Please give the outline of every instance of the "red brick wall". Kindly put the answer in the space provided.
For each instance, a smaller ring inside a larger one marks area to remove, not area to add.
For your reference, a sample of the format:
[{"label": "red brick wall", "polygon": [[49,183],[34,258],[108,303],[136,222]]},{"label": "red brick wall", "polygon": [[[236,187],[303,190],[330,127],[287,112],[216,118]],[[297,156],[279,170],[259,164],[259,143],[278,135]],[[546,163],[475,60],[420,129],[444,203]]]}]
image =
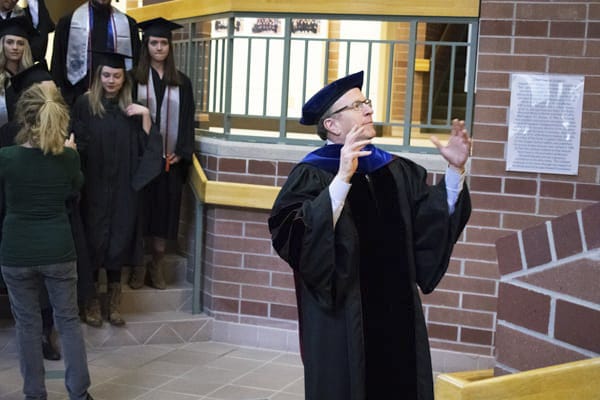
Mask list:
[{"label": "red brick wall", "polygon": [[[499,272],[497,266],[495,241],[516,231],[537,225],[550,218],[575,211],[600,200],[600,39],[600,5],[597,1],[559,2],[481,0],[481,10],[474,125],[472,130],[473,146],[469,181],[473,200],[473,213],[463,237],[453,253],[453,265],[436,295],[450,298],[439,308],[429,305],[428,322],[437,329],[431,331],[433,346],[470,352],[492,351]],[[514,72],[529,72],[585,75],[585,88],[579,172],[577,176],[506,172],[504,155],[508,129],[509,87],[510,75]],[[540,263],[546,262],[548,255],[543,249],[548,246],[539,235],[539,227],[523,232],[523,240],[537,243],[527,247],[527,257]],[[500,251],[501,257],[518,257],[510,252]],[[514,246],[516,238],[510,235],[506,240]],[[517,258],[513,267],[519,267]]]},{"label": "red brick wall", "polygon": [[[206,219],[205,244],[205,310],[218,320],[295,330],[297,326],[297,317],[291,269],[278,257],[272,248],[266,221],[269,215],[269,211],[251,210],[223,207],[208,207]],[[294,164],[284,162],[253,160],[239,158],[210,156],[203,155],[200,159],[209,180],[268,185],[281,185]]]},{"label": "red brick wall", "polygon": [[500,272],[502,277],[499,290],[496,338],[496,372],[500,374],[531,369],[593,357],[600,357],[600,342],[597,337],[600,330],[600,232],[600,202],[577,212],[570,213],[499,239],[496,244]]}]

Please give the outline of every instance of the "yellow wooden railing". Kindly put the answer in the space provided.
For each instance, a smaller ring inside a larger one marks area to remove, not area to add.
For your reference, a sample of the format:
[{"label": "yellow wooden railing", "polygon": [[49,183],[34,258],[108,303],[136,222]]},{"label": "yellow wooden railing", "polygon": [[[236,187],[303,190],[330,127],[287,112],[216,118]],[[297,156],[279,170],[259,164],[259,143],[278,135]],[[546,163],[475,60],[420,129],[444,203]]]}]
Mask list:
[{"label": "yellow wooden railing", "polygon": [[195,210],[195,237],[197,242],[194,247],[194,262],[192,304],[192,312],[196,314],[201,312],[203,308],[202,294],[203,290],[203,266],[204,208],[205,204],[266,210],[270,210],[279,191],[279,187],[273,186],[213,181],[209,181],[198,159],[195,155],[190,173],[190,185],[196,199]]},{"label": "yellow wooden railing", "polygon": [[139,8],[128,9],[128,13],[138,21],[142,21],[160,16],[173,20],[220,14],[231,12],[274,13],[303,13],[326,14],[364,15],[422,16],[457,17],[479,17],[480,0],[430,0],[424,1],[418,0],[408,1],[386,0],[353,1],[345,0],[314,0],[292,1],[254,0],[173,0],[165,2],[149,5]]},{"label": "yellow wooden railing", "polygon": [[600,400],[600,357],[586,360],[568,363],[502,376],[493,377],[493,370],[469,371],[437,375],[435,387],[435,400]]},{"label": "yellow wooden railing", "polygon": [[198,160],[194,155],[193,164],[193,168],[191,172],[190,182],[198,200],[206,204],[270,210],[276,197],[279,192],[280,188],[275,186],[260,185],[252,184],[245,184],[229,182],[209,181]]}]

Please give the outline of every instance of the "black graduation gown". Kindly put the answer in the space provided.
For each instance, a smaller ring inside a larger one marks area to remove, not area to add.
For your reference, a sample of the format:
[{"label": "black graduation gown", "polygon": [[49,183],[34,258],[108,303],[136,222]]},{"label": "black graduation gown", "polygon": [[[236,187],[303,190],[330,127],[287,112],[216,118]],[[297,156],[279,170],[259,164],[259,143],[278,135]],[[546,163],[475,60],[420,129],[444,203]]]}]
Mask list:
[{"label": "black graduation gown", "polygon": [[160,167],[160,139],[157,129],[153,126],[149,135],[143,131],[141,117],[127,117],[119,108],[116,102],[103,100],[106,112],[102,117],[92,115],[89,107],[88,94],[77,99],[72,111],[72,126],[81,159],[85,182],[82,191],[81,212],[92,269],[103,267],[109,270],[119,270],[124,265],[143,265],[143,254],[139,210],[139,190],[159,173]]},{"label": "black graduation gown", "polygon": [[[48,35],[50,32],[54,32],[56,26],[49,13],[44,0],[38,0],[38,25],[36,29],[36,34],[29,40],[32,54],[34,61],[40,61],[45,59],[48,42]],[[24,10],[29,20],[33,22],[31,15],[31,11],[29,7],[25,7]]]},{"label": "black graduation gown", "polygon": [[[53,52],[51,64],[51,72],[53,79],[59,88],[66,101],[71,107],[79,96],[86,92],[90,85],[92,76],[89,72],[83,79],[74,85],[71,84],[67,77],[67,69],[66,64],[69,36],[71,22],[73,14],[72,13],[61,18],[56,27],[53,44]],[[96,11],[94,14],[92,41],[90,49],[99,50],[106,50],[106,46],[108,33],[107,30],[109,13]],[[128,16],[130,35],[132,39],[132,48],[133,64],[135,65],[139,57],[140,41],[136,20]],[[98,64],[92,62],[93,67]]]},{"label": "black graduation gown", "polygon": [[394,158],[390,163],[369,174],[355,174],[352,185],[339,219],[334,230],[328,186],[335,175],[309,164],[301,163],[293,169],[275,202],[269,222],[274,249],[293,268],[297,295],[302,358],[305,368],[305,395],[308,400],[375,400],[387,398],[433,400],[433,383],[428,338],[417,286],[425,293],[431,292],[445,273],[453,246],[470,215],[470,198],[465,184],[453,214],[449,216],[444,181],[434,187],[426,185],[426,170],[405,158]]},{"label": "black graduation gown", "polygon": [[[14,139],[19,130],[19,126],[14,122],[9,121],[0,127],[0,148],[9,146],[14,145]],[[4,190],[4,186],[2,181],[0,181],[0,222],[3,222],[5,215],[5,207]],[[4,288],[5,284],[3,280],[1,273],[0,275],[0,288]],[[2,239],[2,229],[0,229],[0,243]]]},{"label": "black graduation gown", "polygon": [[7,110],[7,115],[8,121],[12,121],[15,117],[16,111],[16,103],[18,99],[13,87],[10,83],[10,77],[7,77],[5,81],[5,85],[3,97],[4,97]]},{"label": "black graduation gown", "polygon": [[[167,239],[176,239],[178,232],[182,190],[188,174],[194,148],[195,108],[192,85],[190,79],[179,71],[179,76],[182,83],[179,87],[179,128],[175,150],[175,154],[179,155],[181,159],[178,163],[171,165],[168,172],[163,167],[160,174],[144,189],[144,229],[145,235],[159,237]],[[151,69],[157,103],[157,110],[159,110],[163,101],[166,87],[155,70]],[[157,112],[155,124],[160,126],[160,111]],[[137,83],[135,87],[137,91]]]}]

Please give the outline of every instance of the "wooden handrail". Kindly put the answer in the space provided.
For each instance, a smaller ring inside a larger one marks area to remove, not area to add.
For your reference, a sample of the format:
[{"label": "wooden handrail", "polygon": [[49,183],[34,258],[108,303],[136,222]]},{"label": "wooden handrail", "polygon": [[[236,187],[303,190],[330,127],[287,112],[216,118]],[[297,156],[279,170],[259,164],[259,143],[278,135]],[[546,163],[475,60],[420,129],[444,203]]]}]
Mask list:
[{"label": "wooden handrail", "polygon": [[501,376],[493,377],[493,370],[471,371],[443,374],[437,375],[435,387],[435,400],[560,400],[583,399],[598,399],[600,392],[600,357],[568,363]]},{"label": "wooden handrail", "polygon": [[362,15],[430,16],[451,17],[479,17],[480,0],[449,0],[407,1],[373,0],[362,2],[343,0],[305,0],[297,2],[285,1],[260,0],[172,0],[137,8],[128,9],[128,14],[137,20],[142,21],[153,18],[162,17],[172,20],[222,14],[232,12],[272,13],[327,14]]},{"label": "wooden handrail", "polygon": [[270,210],[281,187],[264,185],[246,184],[229,182],[209,181],[198,159],[195,155],[193,158],[193,166],[190,178],[190,182],[193,187],[194,191],[199,198],[198,200],[206,204],[247,208]]}]

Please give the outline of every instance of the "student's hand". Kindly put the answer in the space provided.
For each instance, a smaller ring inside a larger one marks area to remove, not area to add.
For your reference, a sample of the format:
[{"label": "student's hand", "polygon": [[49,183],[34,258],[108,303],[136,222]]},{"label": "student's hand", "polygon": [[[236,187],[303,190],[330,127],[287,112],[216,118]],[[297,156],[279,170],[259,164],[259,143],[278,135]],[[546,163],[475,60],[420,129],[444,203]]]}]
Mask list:
[{"label": "student's hand", "polygon": [[471,152],[471,140],[467,131],[464,127],[464,120],[453,119],[452,128],[450,137],[447,144],[444,146],[436,136],[431,136],[430,139],[438,149],[440,153],[447,161],[450,167],[455,169],[459,172],[464,171],[464,166]]},{"label": "student's hand", "polygon": [[338,172],[338,175],[344,182],[349,183],[358,166],[358,158],[370,155],[372,151],[367,151],[361,150],[367,145],[371,143],[371,139],[367,138],[362,134],[366,126],[358,126],[356,124],[346,136],[345,142],[340,152],[340,164]]},{"label": "student's hand", "polygon": [[132,103],[124,110],[127,116],[142,115],[142,126],[145,133],[148,134],[150,133],[151,125],[152,123],[149,109],[146,107],[136,103]]},{"label": "student's hand", "polygon": [[168,154],[166,159],[168,163],[172,165],[178,163],[180,160],[182,158],[174,153]]},{"label": "student's hand", "polygon": [[148,108],[136,103],[131,103],[130,105],[126,107],[125,112],[127,116],[140,115],[144,116],[145,114],[149,115],[149,110]]},{"label": "student's hand", "polygon": [[71,148],[76,151],[77,151],[77,147],[74,136],[74,133],[71,133],[69,137],[70,138],[65,139],[64,146],[67,147]]}]

